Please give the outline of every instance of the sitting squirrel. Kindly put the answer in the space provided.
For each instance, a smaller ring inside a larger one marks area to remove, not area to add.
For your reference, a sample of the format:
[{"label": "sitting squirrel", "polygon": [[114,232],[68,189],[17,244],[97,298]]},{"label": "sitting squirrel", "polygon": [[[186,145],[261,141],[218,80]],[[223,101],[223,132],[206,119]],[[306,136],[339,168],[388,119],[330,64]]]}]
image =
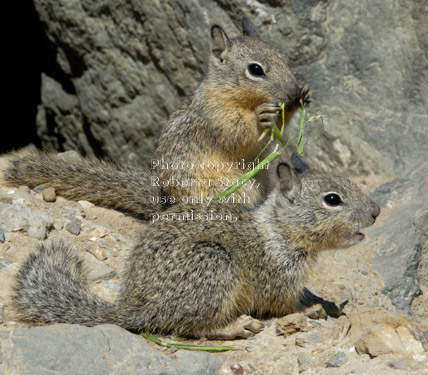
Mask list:
[{"label": "sitting squirrel", "polygon": [[[277,122],[281,128],[278,101],[285,102],[286,124],[301,103],[309,105],[308,91],[298,86],[288,67],[286,55],[257,38],[253,24],[244,16],[242,23],[243,36],[230,39],[220,26],[214,25],[211,29],[211,53],[208,73],[193,95],[186,100],[171,114],[168,122],[162,130],[153,164],[158,167],[155,174],[144,169],[131,166],[120,166],[95,160],[87,160],[79,157],[62,158],[52,154],[40,153],[12,157],[13,167],[8,170],[5,176],[6,182],[13,185],[41,186],[54,187],[57,193],[67,199],[87,200],[97,205],[120,210],[143,219],[148,219],[151,213],[158,211],[187,197],[211,197],[241,177],[245,171],[242,167],[253,161],[265,144],[267,136],[263,142],[258,140],[263,130]],[[265,170],[256,175],[257,185],[244,184],[235,194],[239,197],[248,197],[247,206],[254,206],[263,199],[269,178]],[[183,168],[170,168],[175,163]]]},{"label": "sitting squirrel", "polygon": [[292,166],[282,163],[276,167],[276,186],[257,208],[212,203],[208,208],[201,205],[176,205],[161,213],[144,229],[140,243],[129,253],[123,286],[118,303],[112,305],[88,290],[86,268],[77,253],[64,244],[58,244],[48,248],[43,245],[22,264],[17,274],[12,299],[20,318],[32,322],[74,323],[90,326],[105,323],[115,324],[132,331],[179,335],[186,337],[228,339],[248,336],[261,330],[263,326],[256,318],[285,315],[295,310],[308,272],[321,250],[351,246],[363,240],[362,228],[372,225],[380,212],[378,205],[373,202],[353,183],[345,178],[327,176],[310,171],[304,159],[296,153],[292,155]]}]

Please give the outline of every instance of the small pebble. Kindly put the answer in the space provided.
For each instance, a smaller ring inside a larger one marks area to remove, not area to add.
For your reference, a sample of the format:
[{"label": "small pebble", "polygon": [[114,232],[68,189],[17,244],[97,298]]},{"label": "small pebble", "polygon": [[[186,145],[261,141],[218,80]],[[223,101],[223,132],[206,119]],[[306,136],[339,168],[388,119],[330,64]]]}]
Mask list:
[{"label": "small pebble", "polygon": [[94,245],[88,248],[87,251],[94,256],[99,260],[105,260],[108,258],[106,250],[104,248],[100,247],[96,244],[94,244]]},{"label": "small pebble", "polygon": [[168,348],[169,353],[172,354],[173,354],[179,350],[175,347],[173,346],[172,346]]},{"label": "small pebble", "polygon": [[43,190],[42,195],[44,201],[47,202],[55,202],[56,200],[56,193],[54,188],[52,187],[50,187]]},{"label": "small pebble", "polygon": [[12,263],[10,260],[6,259],[4,260],[0,260],[0,269],[1,269]]},{"label": "small pebble", "polygon": [[66,230],[71,233],[75,235],[76,235],[80,234],[80,230],[81,230],[80,226],[76,222],[72,221],[68,223],[67,223],[65,227]]},{"label": "small pebble", "polygon": [[36,185],[33,189],[36,193],[41,194],[45,189],[45,187],[38,185],[37,187]]},{"label": "small pebble", "polygon": [[79,225],[79,227],[82,223],[82,219],[81,221],[78,217],[74,216],[67,217],[69,220]]},{"label": "small pebble", "polygon": [[407,370],[407,367],[402,363],[397,361],[389,360],[387,361],[386,362],[386,366],[390,367],[390,368],[402,370]]},{"label": "small pebble", "polygon": [[326,367],[336,367],[336,368],[341,366],[348,361],[346,354],[343,352],[338,352],[336,355],[329,359],[325,362]]},{"label": "small pebble", "polygon": [[242,366],[239,364],[235,364],[230,367],[232,371],[232,374],[235,375],[242,375],[244,374],[244,370]]},{"label": "small pebble", "polygon": [[251,364],[248,364],[248,365],[251,370],[251,371],[256,372],[257,370],[257,368]]},{"label": "small pebble", "polygon": [[107,242],[103,241],[99,241],[98,243],[98,247],[99,246],[107,250],[111,250],[111,247]]},{"label": "small pebble", "polygon": [[108,231],[102,228],[96,228],[90,232],[91,237],[101,238],[105,237],[108,233]]},{"label": "small pebble", "polygon": [[1,227],[0,228],[0,242],[3,243],[5,242],[5,235]]}]

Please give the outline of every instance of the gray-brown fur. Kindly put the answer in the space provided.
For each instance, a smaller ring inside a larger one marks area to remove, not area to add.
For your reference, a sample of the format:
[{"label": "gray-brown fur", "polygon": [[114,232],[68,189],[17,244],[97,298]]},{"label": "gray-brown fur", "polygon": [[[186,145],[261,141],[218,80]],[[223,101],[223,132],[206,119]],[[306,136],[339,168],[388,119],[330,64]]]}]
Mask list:
[{"label": "gray-brown fur", "polygon": [[[278,120],[278,100],[287,103],[287,122],[296,109],[300,100],[308,104],[308,91],[300,88],[289,70],[286,55],[257,38],[254,27],[245,16],[243,22],[243,36],[229,39],[219,25],[212,28],[212,51],[209,63],[209,71],[205,79],[190,98],[186,99],[170,117],[160,136],[156,159],[171,163],[193,163],[193,168],[173,169],[157,169],[157,181],[149,181],[153,176],[142,168],[122,166],[76,157],[64,159],[55,155],[44,153],[11,156],[12,167],[5,172],[6,182],[13,185],[44,186],[54,187],[57,194],[69,199],[89,201],[100,206],[117,209],[144,219],[165,207],[158,204],[153,204],[150,198],[165,195],[173,198],[177,203],[182,197],[209,197],[231,184],[242,176],[245,170],[240,168],[214,170],[200,167],[201,163],[252,162],[265,143],[257,141],[263,130]],[[256,205],[265,194],[267,176],[263,171],[257,175],[258,188],[245,183],[235,194],[242,197],[245,192],[250,206]],[[247,70],[248,63],[259,62],[267,73],[263,78],[251,78]],[[194,180],[194,186],[167,186],[162,189],[162,181],[170,181],[174,179],[186,184]]]},{"label": "gray-brown fur", "polygon": [[3,177],[6,183],[15,186],[26,185],[32,188],[38,186],[51,187],[55,188],[56,193],[68,199],[77,200],[87,200],[97,205],[122,211],[142,219],[149,219],[151,213],[162,210],[161,204],[154,204],[150,198],[160,196],[160,189],[152,186],[150,173],[142,168],[129,166],[121,166],[96,160],[90,160],[74,155],[58,155],[41,152],[20,154],[13,154],[9,157],[11,165],[4,173]]},{"label": "gray-brown fur", "polygon": [[[311,264],[322,249],[350,246],[362,240],[361,229],[374,223],[380,209],[357,186],[345,178],[317,175],[307,169],[302,158],[294,155],[292,160],[297,172],[286,164],[279,164],[277,172],[277,186],[260,207],[249,209],[245,207],[215,203],[206,208],[202,206],[176,205],[162,213],[163,219],[147,226],[143,232],[141,242],[130,252],[124,277],[124,283],[119,302],[115,305],[110,305],[88,291],[85,285],[85,274],[81,269],[81,262],[73,251],[61,245],[49,250],[43,248],[25,262],[18,273],[14,299],[15,307],[22,317],[30,321],[78,323],[86,325],[113,323],[133,331],[145,331],[175,334],[188,337],[245,337],[261,329],[254,321],[242,320],[243,313],[254,317],[281,316],[294,310]],[[179,214],[210,215],[210,211],[224,215],[232,215],[239,220],[181,220]],[[326,193],[333,193],[340,196],[343,202],[336,206],[328,206],[324,201]]]},{"label": "gray-brown fur", "polygon": [[[160,178],[167,181],[174,179],[181,181],[198,180],[209,181],[211,186],[184,187],[176,186],[167,186],[163,189],[167,195],[177,197],[185,195],[197,195],[212,196],[227,185],[219,187],[214,183],[222,179],[231,183],[243,176],[243,170],[236,169],[216,171],[198,167],[203,163],[240,162],[238,161],[252,162],[266,144],[259,139],[264,129],[276,122],[281,126],[278,117],[278,101],[286,102],[286,123],[291,118],[299,104],[299,100],[308,105],[307,90],[302,90],[289,70],[287,58],[282,52],[262,41],[256,36],[254,27],[248,19],[243,17],[243,36],[230,39],[220,26],[214,25],[211,30],[211,53],[208,73],[193,95],[181,104],[179,108],[171,114],[169,121],[163,129],[159,139],[156,157],[169,163],[182,161],[192,163],[194,167],[181,170],[164,169],[159,171]],[[255,189],[246,184],[236,193],[241,195],[245,192],[250,197],[250,205],[255,205],[263,196],[266,177],[263,172],[257,175],[257,179],[261,184],[261,188]],[[261,77],[252,76],[249,72],[249,64],[258,63],[263,69],[265,74]]]}]

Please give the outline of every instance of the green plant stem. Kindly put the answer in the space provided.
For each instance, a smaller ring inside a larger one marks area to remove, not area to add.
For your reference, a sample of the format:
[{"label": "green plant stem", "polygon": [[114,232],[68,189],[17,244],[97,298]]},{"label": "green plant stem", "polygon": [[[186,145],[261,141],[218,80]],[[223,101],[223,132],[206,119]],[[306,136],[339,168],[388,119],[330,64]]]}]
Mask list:
[{"label": "green plant stem", "polygon": [[188,344],[170,343],[166,343],[161,340],[155,335],[146,332],[141,334],[144,338],[155,343],[156,344],[165,347],[174,347],[178,349],[190,350],[195,351],[211,351],[215,352],[224,351],[235,350],[238,348],[235,346],[210,346],[198,345]]}]

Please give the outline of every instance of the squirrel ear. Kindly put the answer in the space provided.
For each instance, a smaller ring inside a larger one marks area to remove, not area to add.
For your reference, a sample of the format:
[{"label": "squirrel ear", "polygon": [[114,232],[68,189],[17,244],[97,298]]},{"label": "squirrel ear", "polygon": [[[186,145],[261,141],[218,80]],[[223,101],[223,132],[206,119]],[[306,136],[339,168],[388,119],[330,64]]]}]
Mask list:
[{"label": "squirrel ear", "polygon": [[291,167],[286,163],[280,163],[277,167],[277,173],[279,181],[280,186],[280,190],[283,196],[288,199],[292,204],[296,198],[298,194],[300,182],[294,171],[292,167]]},{"label": "squirrel ear", "polygon": [[309,167],[305,160],[301,155],[294,151],[291,157],[291,161],[293,168],[297,174],[302,174],[309,170]]},{"label": "squirrel ear", "polygon": [[256,30],[253,24],[247,16],[243,16],[242,21],[242,31],[244,36],[252,36],[257,34]]},{"label": "squirrel ear", "polygon": [[231,44],[230,40],[224,30],[218,25],[213,25],[211,29],[211,50],[213,55],[222,61],[224,60],[225,56],[231,49]]}]

